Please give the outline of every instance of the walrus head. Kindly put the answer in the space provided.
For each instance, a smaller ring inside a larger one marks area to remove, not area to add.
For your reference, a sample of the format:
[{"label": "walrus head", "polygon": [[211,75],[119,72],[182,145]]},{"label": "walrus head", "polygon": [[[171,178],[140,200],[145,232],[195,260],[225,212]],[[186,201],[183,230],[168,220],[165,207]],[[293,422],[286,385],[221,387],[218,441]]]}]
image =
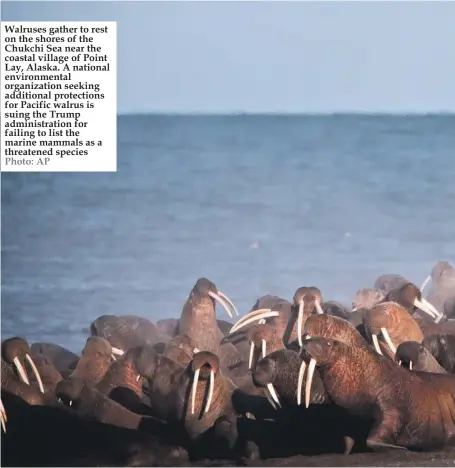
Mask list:
[{"label": "walrus head", "polygon": [[209,280],[205,278],[199,278],[197,281],[190,294],[190,297],[197,299],[200,298],[204,298],[208,296],[214,301],[218,302],[223,308],[232,320],[234,314],[239,316],[237,309],[234,304],[225,294],[218,290],[214,283]]},{"label": "walrus head", "polygon": [[136,376],[136,381],[139,381],[140,377],[143,377],[148,380],[152,380],[157,369],[158,369],[162,355],[157,352],[152,345],[143,345],[134,348],[130,348],[121,359],[125,362],[125,365],[129,365],[133,369]]},{"label": "walrus head", "polygon": [[306,380],[305,395],[305,405],[307,409],[310,403],[311,395],[311,391],[314,374],[315,369],[317,365],[321,367],[330,365],[333,358],[333,356],[341,355],[339,349],[348,346],[340,341],[319,337],[311,338],[305,340],[302,346],[301,355],[304,360],[308,365],[308,371]]},{"label": "walrus head", "polygon": [[33,360],[30,355],[31,351],[28,343],[25,339],[18,337],[13,337],[2,341],[2,357],[7,363],[15,367],[22,381],[29,385],[30,385],[29,379],[26,370],[26,361],[29,364],[36,378],[41,392],[44,393],[44,388],[40,374]]},{"label": "walrus head", "polygon": [[86,343],[82,352],[82,356],[86,355],[91,356],[98,358],[111,358],[115,359],[113,356],[112,346],[108,341],[103,338],[96,336],[90,336],[86,341]]},{"label": "walrus head", "polygon": [[275,328],[270,325],[266,324],[262,324],[260,325],[256,325],[249,329],[248,334],[248,339],[250,343],[249,369],[253,369],[253,360],[256,364],[262,352],[262,358],[265,358],[267,355],[267,343],[272,341],[276,332]]},{"label": "walrus head", "polygon": [[380,289],[376,288],[364,288],[357,291],[352,302],[352,310],[353,312],[364,308],[369,309],[373,307],[384,299],[385,295],[384,291]]},{"label": "walrus head", "polygon": [[440,365],[450,373],[455,373],[455,336],[448,334],[437,334],[431,335],[425,337],[422,344],[435,358]]},{"label": "walrus head", "polygon": [[318,314],[324,314],[323,310],[321,306],[322,300],[321,291],[315,287],[299,287],[295,293],[293,299],[293,306],[294,310],[298,310],[297,315],[297,335],[299,346],[302,346],[302,337],[304,316],[310,316],[316,310]]},{"label": "walrus head", "polygon": [[414,310],[417,308],[426,313],[438,323],[443,316],[435,307],[424,298],[422,296],[421,290],[414,284],[410,282],[407,282],[395,290],[391,291],[387,297],[387,300],[394,301],[408,309]]},{"label": "walrus head", "polygon": [[277,377],[277,369],[280,363],[275,353],[272,354],[260,360],[257,364],[252,376],[253,382],[255,386],[267,389],[270,395],[270,397],[266,392],[265,395],[274,409],[277,409],[276,405],[281,406],[277,393],[274,386],[274,383]]},{"label": "walrus head", "polygon": [[195,354],[193,359],[190,364],[191,373],[193,374],[193,380],[191,394],[191,414],[195,414],[195,408],[197,388],[199,380],[205,381],[209,380],[209,389],[206,404],[204,410],[204,414],[210,410],[214,392],[215,376],[219,372],[220,362],[218,356],[208,351],[202,351]]},{"label": "walrus head", "polygon": [[419,357],[426,349],[419,343],[412,341],[408,341],[402,343],[398,346],[396,354],[395,359],[398,364],[411,370],[413,369],[413,365],[419,362]]},{"label": "walrus head", "polygon": [[73,379],[64,379],[58,382],[55,390],[55,394],[59,402],[63,404],[68,407],[72,407],[73,409],[77,409],[81,402],[81,396],[83,391],[86,386],[86,383],[83,379],[75,378]]},{"label": "walrus head", "polygon": [[163,355],[186,367],[186,366],[192,359],[194,355],[194,350],[196,347],[196,342],[186,335],[177,335],[168,342],[166,344],[163,353]]}]

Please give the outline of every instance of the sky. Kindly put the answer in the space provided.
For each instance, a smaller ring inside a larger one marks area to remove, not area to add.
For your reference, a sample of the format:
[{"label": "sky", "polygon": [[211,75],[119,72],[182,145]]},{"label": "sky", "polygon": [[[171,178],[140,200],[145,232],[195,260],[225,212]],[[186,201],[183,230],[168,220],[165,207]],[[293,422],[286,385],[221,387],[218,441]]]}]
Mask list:
[{"label": "sky", "polygon": [[273,2],[213,1],[209,2],[171,1],[78,2],[2,1],[2,20],[9,21],[118,21],[118,110],[120,114],[141,112],[190,113],[281,112],[285,113],[382,112],[407,113],[455,112],[455,2]]}]

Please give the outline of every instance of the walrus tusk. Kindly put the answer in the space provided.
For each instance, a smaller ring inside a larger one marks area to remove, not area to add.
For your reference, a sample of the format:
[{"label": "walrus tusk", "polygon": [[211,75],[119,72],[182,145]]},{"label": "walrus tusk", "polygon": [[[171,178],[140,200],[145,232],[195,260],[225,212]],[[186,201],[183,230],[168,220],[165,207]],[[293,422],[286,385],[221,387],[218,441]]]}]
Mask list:
[{"label": "walrus tusk", "polygon": [[305,398],[305,404],[306,408],[308,408],[310,404],[310,400],[312,383],[315,367],[317,362],[315,358],[311,358],[308,368],[307,379],[306,377]]},{"label": "walrus tusk", "polygon": [[136,382],[138,382],[141,376],[138,374],[136,378]]},{"label": "walrus tusk", "polygon": [[422,293],[424,289],[431,279],[431,275],[429,275],[425,280],[420,288],[420,290]]},{"label": "walrus tusk", "polygon": [[231,310],[229,306],[225,300],[217,294],[209,290],[208,295],[211,297],[222,306],[231,319],[233,319],[233,315]]},{"label": "walrus tusk", "polygon": [[304,304],[304,300],[302,298],[299,302],[298,318],[297,327],[297,334],[299,346],[302,347],[303,344],[302,339],[303,319]]},{"label": "walrus tusk", "polygon": [[6,411],[3,404],[2,400],[0,398],[0,407],[1,419],[1,423],[4,433],[6,433],[6,428],[7,416]]},{"label": "walrus tusk", "polygon": [[323,309],[322,308],[319,300],[316,300],[315,302],[315,306],[318,313],[318,314],[323,315],[324,313]]},{"label": "walrus tusk", "polygon": [[44,389],[43,383],[38,370],[33,360],[29,354],[27,353],[25,356],[25,357],[29,363],[36,378],[41,392],[45,394]]},{"label": "walrus tusk", "polygon": [[400,366],[401,366],[402,361],[400,359],[398,362],[399,367]]},{"label": "walrus tusk", "polygon": [[412,370],[413,365],[412,361],[410,361],[409,366],[409,370]]},{"label": "walrus tusk", "polygon": [[375,348],[375,349],[380,355],[384,355],[383,354],[379,345],[379,343],[377,335],[373,334],[372,333],[372,338],[373,344]]},{"label": "walrus tusk", "polygon": [[442,313],[441,315],[428,301],[426,301],[423,297],[422,300],[417,300],[419,299],[415,298],[413,305],[417,307],[435,319],[442,317]]},{"label": "walrus tusk", "polygon": [[249,362],[249,369],[251,369],[252,368],[253,356],[255,345],[253,341],[251,341],[250,349]]},{"label": "walrus tusk", "polygon": [[[253,311],[250,312],[238,320],[232,327],[230,331],[230,333],[234,332],[238,326],[251,317],[261,316],[266,312],[271,312],[271,308],[266,308],[264,309],[260,309]],[[261,318],[258,323],[260,323],[262,319],[263,320],[265,324],[265,320]]]},{"label": "walrus tusk", "polygon": [[69,406],[71,407],[73,402],[72,401],[71,399],[69,402]]},{"label": "walrus tusk", "polygon": [[262,339],[262,357],[265,358],[267,354],[266,351],[266,343],[265,339]]},{"label": "walrus tusk", "polygon": [[300,405],[301,403],[302,390],[303,384],[303,380],[306,368],[306,362],[302,360],[302,363],[300,367],[298,378],[297,389],[297,404]]},{"label": "walrus tusk", "polygon": [[124,351],[120,349],[113,346],[111,347],[112,349],[112,353],[116,355],[122,356],[124,353]]},{"label": "walrus tusk", "polygon": [[111,357],[113,361],[116,361],[116,358],[114,354],[112,353],[111,352]]},{"label": "walrus tusk", "polygon": [[239,316],[238,310],[237,309],[234,304],[225,294],[218,290],[218,295],[222,298],[231,306],[232,310],[235,314],[235,315]]},{"label": "walrus tusk", "polygon": [[270,403],[274,410],[277,410],[277,407],[267,391],[266,389],[264,392],[264,393],[269,403]]},{"label": "walrus tusk", "polygon": [[393,353],[396,354],[396,348],[393,343],[389,334],[386,328],[382,327],[381,330],[383,336],[387,344]]},{"label": "walrus tusk", "polygon": [[273,400],[281,409],[281,405],[280,403],[276,392],[272,383],[268,383],[270,384],[267,384],[267,388]]},{"label": "walrus tusk", "polygon": [[20,362],[18,357],[16,356],[13,360],[13,362],[21,378],[26,384],[30,385],[29,380],[27,376],[26,372],[24,368]]},{"label": "walrus tusk", "polygon": [[191,404],[191,414],[194,415],[195,409],[195,401],[196,397],[197,385],[199,377],[200,369],[197,369],[194,374],[192,389]]},{"label": "walrus tusk", "polygon": [[264,319],[260,319],[258,322],[259,325],[265,324],[266,322],[266,320]]},{"label": "walrus tusk", "polygon": [[259,320],[259,318],[267,318],[279,316],[279,312],[275,312],[269,311],[270,312],[265,312],[263,313],[259,316],[251,317],[239,324],[234,325],[231,329],[229,333],[231,334],[232,333],[239,330],[239,329],[252,322]]},{"label": "walrus tusk", "polygon": [[205,409],[204,413],[206,413],[209,411],[213,397],[214,389],[214,373],[213,368],[210,373],[209,390],[209,392]]}]

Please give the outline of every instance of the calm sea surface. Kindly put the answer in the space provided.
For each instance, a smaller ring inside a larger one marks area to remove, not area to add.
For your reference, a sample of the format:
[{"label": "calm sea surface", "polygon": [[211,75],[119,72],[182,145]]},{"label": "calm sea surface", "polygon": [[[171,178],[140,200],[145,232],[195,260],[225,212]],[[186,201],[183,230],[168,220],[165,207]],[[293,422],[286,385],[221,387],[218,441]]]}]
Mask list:
[{"label": "calm sea surface", "polygon": [[[319,117],[261,116],[205,117],[132,116],[118,118],[118,173],[105,174],[76,173],[66,174],[2,173],[2,324],[2,338],[19,334],[31,341],[50,341],[79,352],[85,341],[89,324],[101,314],[137,314],[153,320],[178,316],[189,291],[200,276],[208,277],[246,313],[260,295],[271,293],[290,299],[298,286],[319,285],[325,298],[348,303],[359,288],[372,286],[378,274],[399,272],[419,284],[437,260],[455,261],[455,116],[402,117],[340,116]],[[227,318],[221,309],[217,315]]]}]

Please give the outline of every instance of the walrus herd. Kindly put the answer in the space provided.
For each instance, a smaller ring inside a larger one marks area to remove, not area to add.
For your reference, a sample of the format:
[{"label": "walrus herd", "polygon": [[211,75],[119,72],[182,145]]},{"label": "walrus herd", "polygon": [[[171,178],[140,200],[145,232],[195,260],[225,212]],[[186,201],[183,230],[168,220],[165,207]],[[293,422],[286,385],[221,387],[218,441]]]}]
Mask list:
[{"label": "walrus herd", "polygon": [[[455,445],[455,270],[448,262],[439,262],[420,288],[400,275],[381,275],[371,288],[363,287],[353,296],[352,307],[323,299],[323,292],[315,286],[300,286],[289,300],[271,295],[261,296],[242,318],[232,300],[205,277],[198,279],[186,300],[179,319],[166,319],[153,323],[142,317],[104,315],[93,321],[81,356],[51,343],[28,343],[23,337],[12,337],[2,341],[1,386],[2,466],[181,466],[202,463],[261,464],[267,459],[306,455],[338,454],[348,458],[357,453],[380,452],[435,452]],[[217,319],[216,306],[220,306],[231,321]]]}]

